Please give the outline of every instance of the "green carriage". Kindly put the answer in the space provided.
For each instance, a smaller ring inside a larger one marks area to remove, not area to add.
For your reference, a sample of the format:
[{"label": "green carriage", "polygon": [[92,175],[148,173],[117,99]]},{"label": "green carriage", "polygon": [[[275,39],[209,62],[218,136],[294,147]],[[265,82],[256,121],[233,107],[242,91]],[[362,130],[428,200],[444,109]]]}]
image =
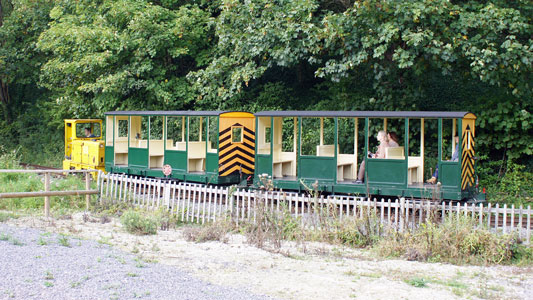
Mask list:
[{"label": "green carriage", "polygon": [[237,183],[254,173],[254,149],[255,145],[254,118],[252,114],[244,112],[210,111],[115,111],[106,113],[105,163],[106,171],[116,173],[153,177],[163,177],[163,167],[167,165],[173,169],[169,177],[178,180],[214,184],[228,184]]},{"label": "green carriage", "polygon": [[[259,175],[270,175],[276,188],[296,190],[317,189],[325,192],[367,195],[386,195],[394,197],[404,197],[457,200],[479,198],[484,195],[477,195],[474,168],[474,157],[475,115],[467,112],[397,112],[375,111],[263,111],[256,114],[256,175],[255,180],[259,182]],[[384,158],[368,158],[367,153],[377,147],[377,143],[373,137],[379,130],[396,131],[401,138],[398,147],[388,147]],[[426,184],[425,180],[437,166],[439,171],[438,184]],[[365,180],[363,184],[355,183],[361,162],[365,162],[364,174]],[[453,149],[457,149],[453,136],[459,136],[458,148],[460,155],[458,161],[450,161]]]}]

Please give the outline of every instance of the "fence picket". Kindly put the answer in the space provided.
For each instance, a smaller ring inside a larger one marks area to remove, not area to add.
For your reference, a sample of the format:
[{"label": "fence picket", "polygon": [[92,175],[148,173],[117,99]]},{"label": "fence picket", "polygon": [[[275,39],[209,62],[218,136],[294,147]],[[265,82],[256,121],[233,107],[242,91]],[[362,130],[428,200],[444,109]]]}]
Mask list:
[{"label": "fence picket", "polygon": [[480,228],[483,224],[483,203],[481,203],[479,207],[479,226]]},{"label": "fence picket", "polygon": [[527,226],[526,237],[525,241],[529,244],[531,239],[531,230],[530,232],[531,225],[530,221],[531,217],[531,207],[532,206],[528,205],[527,216],[527,222],[526,220]]},{"label": "fence picket", "polygon": [[495,227],[493,227],[497,230],[499,226],[499,205],[497,202],[495,209]]},{"label": "fence picket", "polygon": [[280,214],[285,206],[293,216],[301,219],[302,226],[318,227],[317,220],[323,217],[333,217],[341,220],[351,216],[362,218],[365,210],[367,215],[375,214],[382,224],[387,224],[399,230],[416,227],[432,218],[434,212],[441,211],[442,221],[449,215],[458,217],[463,215],[471,219],[480,226],[486,226],[497,231],[501,228],[503,233],[517,231],[527,244],[531,236],[531,208],[517,207],[497,204],[493,207],[490,202],[485,208],[483,202],[479,205],[471,204],[451,203],[434,204],[429,201],[417,202],[403,198],[397,199],[362,198],[343,195],[335,195],[315,197],[298,193],[278,191],[266,192],[235,189],[232,193],[230,188],[187,183],[165,182],[158,179],[144,178],[122,174],[101,174],[96,178],[100,204],[106,201],[111,203],[120,202],[130,203],[148,209],[157,209],[166,204],[170,214],[181,216],[182,221],[201,223],[216,221],[222,214],[224,210],[232,220],[238,224],[242,221],[257,221],[257,208],[261,207]]},{"label": "fence picket", "polygon": [[507,231],[507,204],[504,204],[503,213],[503,223],[502,225],[503,229],[503,233],[506,233]]}]

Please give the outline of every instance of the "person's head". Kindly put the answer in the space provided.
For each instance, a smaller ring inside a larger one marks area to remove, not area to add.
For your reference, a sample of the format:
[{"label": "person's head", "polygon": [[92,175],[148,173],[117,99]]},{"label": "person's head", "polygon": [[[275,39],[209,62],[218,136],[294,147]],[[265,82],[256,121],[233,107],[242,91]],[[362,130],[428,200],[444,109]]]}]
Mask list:
[{"label": "person's head", "polygon": [[454,139],[456,144],[457,143],[459,142],[459,138],[458,135],[455,135]]},{"label": "person's head", "polygon": [[384,142],[388,141],[386,132],[382,130],[378,132],[377,139],[380,142]]},{"label": "person's head", "polygon": [[92,133],[90,127],[86,127],[85,130],[85,134],[88,138]]},{"label": "person's head", "polygon": [[399,138],[397,134],[394,132],[388,132],[388,139],[391,140],[395,141],[397,143],[399,142]]}]

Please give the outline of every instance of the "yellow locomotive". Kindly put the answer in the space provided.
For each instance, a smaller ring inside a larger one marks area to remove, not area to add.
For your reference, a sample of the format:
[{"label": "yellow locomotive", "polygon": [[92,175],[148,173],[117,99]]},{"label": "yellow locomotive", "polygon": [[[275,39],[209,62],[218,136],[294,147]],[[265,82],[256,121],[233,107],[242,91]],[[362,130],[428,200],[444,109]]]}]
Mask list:
[{"label": "yellow locomotive", "polygon": [[[102,121],[97,119],[65,119],[65,154],[63,164],[63,170],[76,169],[95,169],[105,171],[105,149],[104,142],[102,138]],[[96,171],[91,175],[96,178]]]}]

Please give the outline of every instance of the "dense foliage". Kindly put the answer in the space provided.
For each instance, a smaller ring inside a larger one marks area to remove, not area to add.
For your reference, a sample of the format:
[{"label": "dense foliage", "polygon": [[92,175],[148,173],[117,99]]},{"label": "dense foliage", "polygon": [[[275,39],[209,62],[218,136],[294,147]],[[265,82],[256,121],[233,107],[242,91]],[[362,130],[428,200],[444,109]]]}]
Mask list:
[{"label": "dense foliage", "polygon": [[118,0],[77,1],[57,0],[0,0],[0,122],[1,143],[10,148],[20,146],[23,157],[31,159],[61,155],[62,119],[68,117],[102,117],[105,111],[119,109],[240,109],[252,111],[268,109],[391,110],[467,110],[478,114],[478,151],[490,160],[510,160],[533,169],[532,116],[533,90],[533,6],[530,0],[507,1],[503,0],[417,0],[409,1],[387,0],[215,0]]}]

